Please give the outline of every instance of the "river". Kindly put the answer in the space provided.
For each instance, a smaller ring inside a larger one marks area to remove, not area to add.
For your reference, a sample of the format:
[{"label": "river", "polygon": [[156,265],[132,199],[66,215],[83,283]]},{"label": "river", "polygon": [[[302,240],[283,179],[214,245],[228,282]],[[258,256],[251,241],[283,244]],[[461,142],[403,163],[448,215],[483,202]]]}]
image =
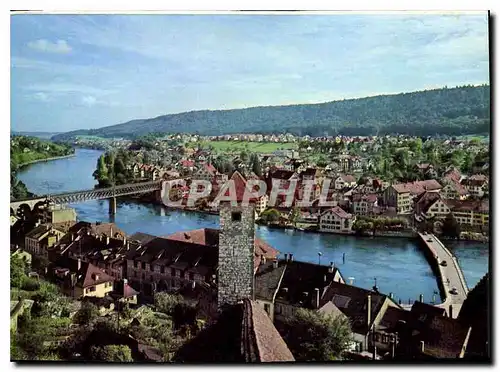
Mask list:
[{"label": "river", "polygon": [[[425,302],[431,302],[434,292],[438,292],[437,282],[429,265],[415,240],[398,238],[363,238],[302,232],[290,230],[280,230],[257,226],[256,235],[284,253],[293,253],[296,260],[316,262],[320,259],[322,264],[327,264],[333,260],[345,278],[353,278],[353,284],[365,288],[371,288],[376,280],[380,291],[387,294],[392,292],[396,300],[400,299],[404,302],[417,299],[423,293]],[[129,235],[139,231],[160,236],[179,231],[208,227],[218,227],[218,216],[167,210],[160,206],[118,201],[116,216],[111,218],[108,213],[108,202],[104,200],[79,203],[71,206],[76,209],[79,220],[114,222]],[[95,181],[92,176],[98,158],[103,152],[98,150],[76,149],[76,156],[69,158],[33,164],[25,167],[19,172],[19,179],[24,182],[30,191],[40,195],[93,188]],[[457,257],[463,270],[468,285],[471,289],[488,270],[488,245],[474,242],[447,243]],[[342,259],[345,252],[345,263]],[[439,294],[435,298],[439,302]]]}]

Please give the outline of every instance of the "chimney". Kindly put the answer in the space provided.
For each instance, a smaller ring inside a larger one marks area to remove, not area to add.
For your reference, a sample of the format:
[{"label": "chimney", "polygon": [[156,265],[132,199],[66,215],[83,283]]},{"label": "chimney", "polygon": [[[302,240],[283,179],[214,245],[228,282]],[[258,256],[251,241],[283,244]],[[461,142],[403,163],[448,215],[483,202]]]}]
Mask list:
[{"label": "chimney", "polygon": [[127,244],[127,240],[125,236],[123,238],[123,245],[125,246]]},{"label": "chimney", "polygon": [[367,298],[367,323],[368,327],[370,326],[371,322],[371,295],[368,295]]},{"label": "chimney", "polygon": [[320,306],[320,292],[319,288],[316,288],[314,289],[315,293],[315,306],[318,310]]},{"label": "chimney", "polygon": [[419,300],[422,304],[424,301],[424,299],[423,294],[420,294],[419,296]]},{"label": "chimney", "polygon": [[128,241],[127,241],[126,245],[126,249],[129,250],[130,249],[130,245]]},{"label": "chimney", "polygon": [[125,277],[123,280],[123,284],[125,285],[129,282],[128,281]]},{"label": "chimney", "polygon": [[290,256],[290,261],[293,261],[293,254],[290,253],[289,258]]},{"label": "chimney", "polygon": [[453,311],[452,304],[450,304],[449,307],[449,311],[448,316],[451,318],[453,318]]},{"label": "chimney", "polygon": [[261,255],[261,261],[260,262],[262,265],[266,263],[266,257],[263,255]]},{"label": "chimney", "polygon": [[195,289],[196,283],[193,279],[192,284],[192,289]]},{"label": "chimney", "polygon": [[81,260],[82,259],[78,258],[77,263],[77,270],[79,271],[81,268]]},{"label": "chimney", "polygon": [[113,235],[112,226],[110,226],[110,235],[112,238]]},{"label": "chimney", "polygon": [[274,269],[278,268],[278,261],[276,258],[273,262],[273,268],[276,268]]},{"label": "chimney", "polygon": [[285,253],[285,262],[288,262],[288,254]]},{"label": "chimney", "polygon": [[106,236],[106,245],[109,245],[110,243],[110,237],[108,236]]},{"label": "chimney", "polygon": [[328,271],[330,274],[333,273],[334,269],[334,262],[330,262],[330,267],[329,265]]},{"label": "chimney", "polygon": [[420,352],[423,353],[425,352],[425,345],[424,341],[420,341]]},{"label": "chimney", "polygon": [[327,281],[327,275],[324,275],[324,283],[328,282]]},{"label": "chimney", "polygon": [[74,233],[71,233],[71,241],[73,242],[75,238]]}]

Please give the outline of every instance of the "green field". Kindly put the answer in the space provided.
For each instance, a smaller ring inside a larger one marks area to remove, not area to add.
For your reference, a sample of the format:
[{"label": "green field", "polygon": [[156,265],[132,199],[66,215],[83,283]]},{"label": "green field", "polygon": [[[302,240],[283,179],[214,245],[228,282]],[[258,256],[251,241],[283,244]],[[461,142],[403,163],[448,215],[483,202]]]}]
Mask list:
[{"label": "green field", "polygon": [[206,145],[211,146],[218,152],[235,152],[245,150],[252,152],[267,153],[271,153],[277,150],[284,150],[297,149],[297,145],[293,143],[276,143],[268,142],[264,143],[256,142],[247,142],[225,141],[207,141],[202,144]]}]

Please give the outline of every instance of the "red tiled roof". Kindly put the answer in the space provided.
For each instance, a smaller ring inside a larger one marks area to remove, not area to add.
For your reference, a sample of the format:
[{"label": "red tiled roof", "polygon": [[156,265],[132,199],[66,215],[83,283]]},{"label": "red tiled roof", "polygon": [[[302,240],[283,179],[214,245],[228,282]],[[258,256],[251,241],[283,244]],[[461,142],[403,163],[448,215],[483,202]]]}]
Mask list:
[{"label": "red tiled roof", "polygon": [[[204,228],[205,229],[200,229],[182,232],[179,232],[163,237],[167,239],[202,245],[211,246],[218,246],[219,240],[219,234],[220,230]],[[258,267],[260,263],[260,259],[262,255],[267,259],[273,259],[277,257],[280,252],[259,238],[255,238],[254,243],[254,256],[255,254],[254,266]]]},{"label": "red tiled roof", "polygon": [[183,167],[193,167],[194,165],[194,161],[188,160],[181,160],[180,163]]},{"label": "red tiled roof", "polygon": [[438,190],[443,187],[435,180],[426,180],[422,181],[418,181],[407,183],[397,184],[391,185],[396,191],[398,193],[409,193],[414,195],[418,195],[426,191]]},{"label": "red tiled roof", "polygon": [[466,188],[458,182],[451,180],[451,181],[449,184],[450,186],[454,188],[454,189],[459,195],[463,196],[468,194],[468,192]]},{"label": "red tiled roof", "polygon": [[78,280],[78,283],[81,283],[82,287],[85,288],[89,286],[93,286],[99,284],[111,281],[112,283],[115,279],[104,272],[104,271],[90,263],[82,263],[83,280]]},{"label": "red tiled roof", "polygon": [[378,200],[378,196],[375,194],[365,194],[367,195],[359,194],[354,194],[353,197],[353,202],[368,201],[366,202],[374,203]]},{"label": "red tiled roof", "polygon": [[480,174],[475,174],[469,177],[469,179],[473,180],[477,180],[486,182],[488,181],[488,177],[486,175]]},{"label": "red tiled roof", "polygon": [[123,297],[128,298],[129,298],[133,296],[138,294],[139,293],[135,290],[127,283],[128,284],[124,284],[123,293]]},{"label": "red tiled roof", "polygon": [[[232,175],[230,180],[228,181],[232,181],[234,184],[235,193],[236,201],[239,202],[243,201],[244,196],[246,189],[246,184],[247,182],[243,176],[237,171],[235,171]],[[228,187],[225,192],[224,196],[230,196],[230,188]],[[249,201],[255,201],[255,198],[250,198]]]},{"label": "red tiled roof", "polygon": [[352,216],[353,215],[346,212],[341,208],[338,206],[336,206],[322,213],[323,216],[326,213],[331,212],[335,214],[341,218],[351,218]]},{"label": "red tiled roof", "polygon": [[454,167],[453,167],[447,171],[444,177],[446,179],[452,180],[452,181],[456,182],[460,182],[460,180],[462,176],[459,170]]}]

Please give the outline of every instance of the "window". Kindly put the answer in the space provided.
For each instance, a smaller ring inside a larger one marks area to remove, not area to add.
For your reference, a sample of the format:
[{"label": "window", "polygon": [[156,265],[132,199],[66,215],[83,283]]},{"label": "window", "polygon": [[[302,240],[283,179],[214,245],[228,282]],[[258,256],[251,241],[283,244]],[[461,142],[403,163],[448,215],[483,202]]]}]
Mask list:
[{"label": "window", "polygon": [[176,276],[176,270],[173,268],[171,268],[171,276],[174,277]]},{"label": "window", "polygon": [[160,271],[163,275],[165,272],[165,267],[163,266],[161,266]]},{"label": "window", "polygon": [[232,212],[231,215],[231,220],[234,221],[241,221],[241,212]]},{"label": "window", "polygon": [[190,280],[194,280],[194,273],[189,273],[189,278]]},{"label": "window", "polygon": [[145,275],[146,274],[142,273],[142,280],[145,280]]},{"label": "window", "polygon": [[153,282],[153,276],[151,274],[150,279],[150,281]]},{"label": "window", "polygon": [[95,292],[96,291],[96,287],[94,286],[91,287],[87,290],[90,292]]},{"label": "window", "polygon": [[143,261],[141,265],[142,269],[145,269],[146,267],[146,263],[144,262]]}]

